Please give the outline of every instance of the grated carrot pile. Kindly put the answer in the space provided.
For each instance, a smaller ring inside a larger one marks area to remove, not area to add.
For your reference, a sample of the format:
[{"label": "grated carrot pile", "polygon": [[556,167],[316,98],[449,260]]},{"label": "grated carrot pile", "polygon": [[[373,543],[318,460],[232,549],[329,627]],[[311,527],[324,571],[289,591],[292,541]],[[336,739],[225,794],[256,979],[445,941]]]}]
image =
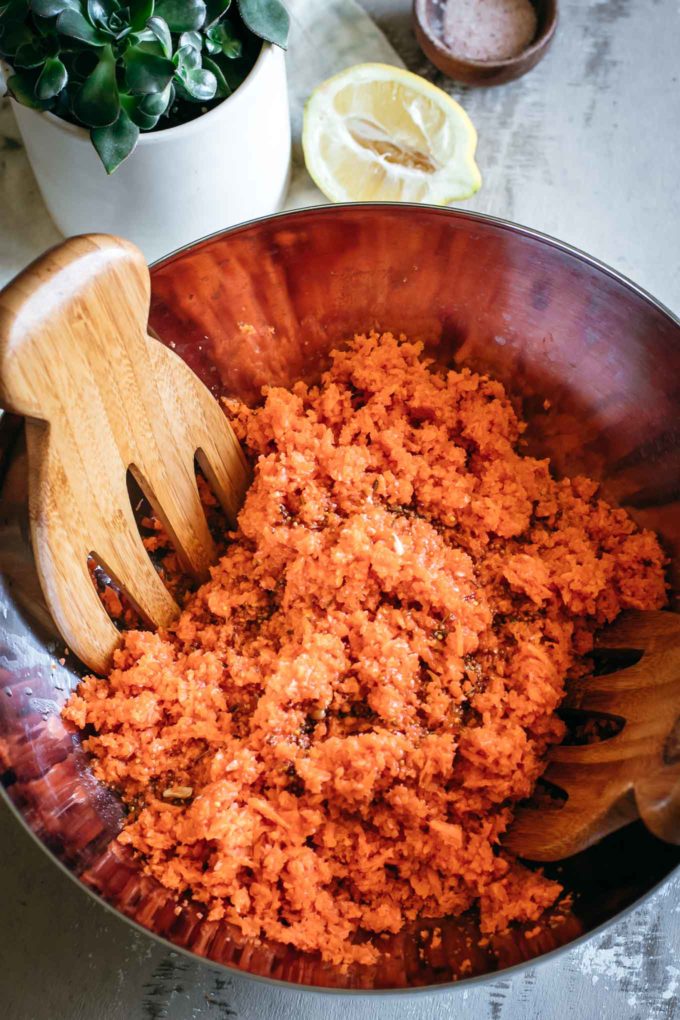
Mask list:
[{"label": "grated carrot pile", "polygon": [[545,751],[564,734],[556,713],[568,677],[581,671],[595,629],[626,608],[658,608],[665,602],[664,557],[654,534],[639,529],[625,512],[596,499],[597,484],[584,478],[552,480],[548,464],[517,452],[523,428],[501,384],[468,371],[436,372],[419,346],[387,335],[357,336],[334,360],[318,387],[268,390],[262,408],[231,407],[236,431],[256,460],[254,480],[227,551],[169,633],[127,632],[109,678],[84,680],[64,711],[68,719],[95,732],[86,742],[97,777],[118,790],[132,809],[119,839],[141,855],[145,868],[169,889],[205,904],[210,919],[226,918],[249,936],[278,939],[342,965],[374,961],[377,951],[360,933],[398,932],[410,920],[457,914],[477,904],[484,933],[503,930],[513,921],[534,922],[559,894],[560,885],[522,867],[498,846],[517,800],[529,795],[544,766]]}]

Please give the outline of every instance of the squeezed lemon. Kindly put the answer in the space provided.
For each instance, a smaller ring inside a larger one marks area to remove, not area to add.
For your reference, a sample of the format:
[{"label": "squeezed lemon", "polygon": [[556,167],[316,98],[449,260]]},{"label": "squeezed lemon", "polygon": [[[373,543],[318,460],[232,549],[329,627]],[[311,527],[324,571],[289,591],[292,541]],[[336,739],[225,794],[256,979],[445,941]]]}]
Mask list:
[{"label": "squeezed lemon", "polygon": [[481,187],[481,176],[474,158],[477,142],[476,130],[465,110],[447,94],[418,75],[390,65],[367,63],[347,68],[315,89],[304,108],[303,147],[307,169],[320,190],[332,201],[409,201],[445,204],[470,197]]}]

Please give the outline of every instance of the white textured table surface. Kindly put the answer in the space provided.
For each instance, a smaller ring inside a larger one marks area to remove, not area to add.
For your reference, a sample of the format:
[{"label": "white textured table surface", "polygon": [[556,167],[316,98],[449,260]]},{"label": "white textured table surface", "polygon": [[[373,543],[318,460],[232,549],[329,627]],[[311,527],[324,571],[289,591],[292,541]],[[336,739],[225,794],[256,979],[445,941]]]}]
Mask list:
[{"label": "white textured table surface", "polygon": [[[106,912],[57,871],[2,807],[0,817],[0,1013],[12,1020],[301,1020],[449,1020],[468,1016],[486,1020],[620,1020],[672,1020],[680,1015],[680,881],[671,882],[643,906],[603,934],[549,962],[487,986],[408,1001],[323,998],[256,985],[240,977],[229,979],[208,967],[167,951]],[[561,21],[552,51],[528,77],[500,89],[467,92],[451,87],[473,117],[480,134],[478,158],[486,184],[469,206],[535,227],[573,243],[628,274],[676,311],[680,311],[680,70],[676,59],[680,41],[679,0],[561,0]],[[0,108],[0,277],[6,277],[59,237],[44,215],[8,110]],[[421,55],[409,30],[409,0],[364,0],[406,66],[444,84]],[[366,58],[390,59],[382,41],[365,37]],[[315,195],[299,181],[295,204]],[[314,0],[320,16],[331,0]]]}]

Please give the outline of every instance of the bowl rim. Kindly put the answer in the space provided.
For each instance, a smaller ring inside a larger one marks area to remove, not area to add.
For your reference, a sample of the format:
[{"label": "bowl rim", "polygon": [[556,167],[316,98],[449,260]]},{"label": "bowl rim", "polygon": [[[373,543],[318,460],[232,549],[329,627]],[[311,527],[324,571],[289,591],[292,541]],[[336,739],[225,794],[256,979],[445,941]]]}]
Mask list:
[{"label": "bowl rim", "polygon": [[613,268],[609,264],[574,245],[546,232],[491,214],[456,206],[447,206],[421,202],[378,201],[349,202],[326,202],[290,209],[286,209],[247,220],[228,227],[219,229],[176,248],[149,264],[149,271],[153,272],[193,248],[222,236],[229,236],[244,232],[255,225],[288,217],[305,217],[318,214],[332,215],[335,209],[365,210],[379,208],[408,211],[420,211],[492,225],[511,233],[537,240],[603,272],[611,278],[632,290],[668,317],[680,329],[680,308],[677,314],[645,288],[638,284],[623,273]]},{"label": "bowl rim", "polygon": [[522,51],[513,57],[495,60],[484,60],[462,56],[445,44],[432,30],[430,20],[427,16],[427,0],[414,0],[413,10],[416,23],[434,50],[443,57],[471,70],[501,70],[517,66],[528,58],[545,49],[550,43],[556,31],[559,20],[559,0],[552,0],[553,6],[552,17],[549,17],[544,27]]},{"label": "bowl rim", "polygon": [[440,995],[515,977],[528,967],[537,968],[568,952],[578,949],[591,939],[600,935],[611,926],[622,921],[653,898],[671,880],[680,876],[680,863],[641,896],[595,927],[566,943],[538,956],[495,971],[443,983],[401,988],[378,988],[368,989],[318,986],[289,981],[257,974],[236,966],[225,964],[194,952],[147,928],[121,911],[84,882],[62,862],[25,821],[22,814],[8,796],[4,787],[0,785],[0,796],[21,827],[41,850],[74,885],[113,916],[139,933],[151,939],[169,952],[178,953],[195,963],[220,970],[230,975],[259,982],[274,988],[303,992],[307,995],[362,998],[393,997],[403,999]]},{"label": "bowl rim", "polygon": [[[578,948],[613,925],[623,920],[649,901],[667,883],[680,875],[680,863],[640,896],[605,920],[572,940],[541,955],[498,970],[454,981],[402,988],[377,988],[369,989],[315,986],[256,974],[244,969],[217,961],[192,951],[145,927],[110,903],[64,864],[27,823],[19,809],[10,798],[4,786],[0,783],[0,797],[22,828],[51,861],[83,892],[123,923],[153,940],[168,951],[180,953],[191,961],[270,986],[320,996],[350,996],[354,998],[372,998],[391,997],[403,999],[439,995],[472,988],[515,976],[528,967],[540,967],[562,955]],[[421,203],[377,202],[349,203],[315,205],[283,211],[255,218],[214,232],[180,247],[152,263],[148,269],[154,270],[205,242],[243,232],[255,225],[290,217],[304,218],[313,214],[334,215],[334,210],[387,208],[404,212],[422,211],[499,227],[510,233],[516,233],[557,249],[602,272],[634,292],[671,320],[680,331],[680,318],[648,291],[605,263],[570,244],[538,230],[492,215],[471,210]]]}]

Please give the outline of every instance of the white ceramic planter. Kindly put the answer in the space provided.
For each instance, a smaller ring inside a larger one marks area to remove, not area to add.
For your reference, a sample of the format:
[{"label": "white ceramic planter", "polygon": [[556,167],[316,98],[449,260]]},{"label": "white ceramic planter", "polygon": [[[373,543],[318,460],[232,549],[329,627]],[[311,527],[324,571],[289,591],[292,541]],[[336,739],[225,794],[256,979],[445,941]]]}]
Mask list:
[{"label": "white ceramic planter", "polygon": [[33,171],[50,214],[64,235],[94,232],[116,233],[137,243],[150,262],[202,236],[242,221],[280,209],[289,182],[291,142],[284,54],[279,48],[265,44],[250,74],[234,94],[206,114],[186,124],[161,131],[141,134],[136,149],[112,175],[108,177],[86,131],[49,114],[34,111],[13,101],[13,108]]}]

